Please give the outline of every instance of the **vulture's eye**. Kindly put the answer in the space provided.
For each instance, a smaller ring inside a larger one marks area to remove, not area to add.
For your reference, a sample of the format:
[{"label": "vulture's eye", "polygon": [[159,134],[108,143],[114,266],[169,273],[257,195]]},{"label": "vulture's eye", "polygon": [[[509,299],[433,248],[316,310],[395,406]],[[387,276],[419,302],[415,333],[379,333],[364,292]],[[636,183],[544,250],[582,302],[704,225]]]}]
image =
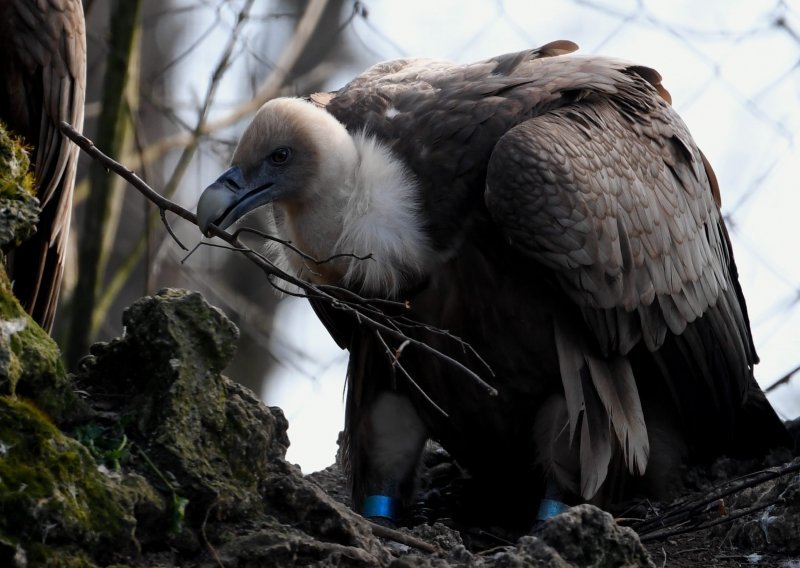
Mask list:
[{"label": "vulture's eye", "polygon": [[269,158],[272,163],[277,165],[281,165],[287,162],[291,154],[291,150],[286,147],[279,147],[271,154]]}]

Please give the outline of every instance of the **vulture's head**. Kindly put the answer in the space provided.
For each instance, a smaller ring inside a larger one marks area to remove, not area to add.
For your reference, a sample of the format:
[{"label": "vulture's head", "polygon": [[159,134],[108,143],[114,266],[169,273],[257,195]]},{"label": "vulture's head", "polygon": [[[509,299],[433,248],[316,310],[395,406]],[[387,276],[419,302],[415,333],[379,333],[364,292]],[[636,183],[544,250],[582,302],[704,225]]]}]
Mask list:
[{"label": "vulture's head", "polygon": [[[395,294],[410,279],[421,272],[432,254],[420,218],[419,196],[416,184],[401,161],[385,146],[363,132],[353,135],[327,111],[311,103],[295,98],[273,99],[262,106],[244,133],[232,158],[231,167],[203,192],[197,207],[198,226],[206,236],[212,224],[224,230],[250,212],[268,205],[263,211],[279,237],[320,262],[316,263],[286,250],[279,251],[277,261],[297,276],[316,282],[345,285],[363,292]],[[338,255],[344,255],[331,262],[325,260]]]},{"label": "vulture's head", "polygon": [[213,223],[224,230],[249,212],[271,203],[290,211],[297,207],[308,207],[319,201],[323,202],[322,206],[333,198],[341,197],[352,183],[358,156],[353,140],[344,127],[326,111],[299,99],[282,98],[271,100],[262,106],[244,133],[234,154],[230,168],[205,190],[198,204],[198,224],[205,235]]}]

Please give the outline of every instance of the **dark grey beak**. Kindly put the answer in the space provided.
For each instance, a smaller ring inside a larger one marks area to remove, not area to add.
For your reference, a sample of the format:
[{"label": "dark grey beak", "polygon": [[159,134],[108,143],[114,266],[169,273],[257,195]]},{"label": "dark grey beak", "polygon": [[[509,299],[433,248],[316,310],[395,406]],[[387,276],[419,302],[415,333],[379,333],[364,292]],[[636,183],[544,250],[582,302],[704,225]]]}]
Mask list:
[{"label": "dark grey beak", "polygon": [[247,213],[274,200],[276,196],[275,181],[259,176],[257,180],[246,180],[241,170],[237,165],[226,170],[216,181],[205,189],[198,203],[197,210],[197,218],[200,229],[204,235],[209,236],[208,230],[212,224],[224,230]]}]

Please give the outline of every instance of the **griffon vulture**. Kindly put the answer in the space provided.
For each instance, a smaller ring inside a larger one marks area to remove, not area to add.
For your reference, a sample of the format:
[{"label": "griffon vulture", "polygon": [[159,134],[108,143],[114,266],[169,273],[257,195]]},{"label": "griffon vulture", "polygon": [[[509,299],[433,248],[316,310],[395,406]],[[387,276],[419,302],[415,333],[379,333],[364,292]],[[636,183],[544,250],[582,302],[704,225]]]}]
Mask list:
[{"label": "griffon vulture", "polygon": [[72,205],[72,198],[79,148],[68,141],[59,131],[59,123],[64,120],[79,130],[83,127],[86,63],[85,24],[81,0],[50,0],[43,2],[28,0],[0,0],[0,120],[33,148],[32,162],[37,194],[41,208],[36,234],[10,253],[6,264],[14,291],[23,306],[44,329],[51,330],[62,279]]},{"label": "griffon vulture", "polygon": [[[377,64],[334,93],[303,99],[280,97],[263,105],[239,141],[230,169],[204,191],[197,208],[200,228],[227,227],[255,208],[272,218],[277,235],[317,260],[350,253],[319,265],[284,247],[275,256],[290,272],[307,281],[344,287],[365,296],[406,302],[405,317],[423,324],[407,332],[474,370],[498,391],[495,397],[442,360],[410,345],[398,351],[399,362],[420,390],[392,363],[380,336],[337,308],[315,301],[315,309],[339,345],[350,350],[344,447],[355,504],[367,517],[392,517],[411,497],[419,455],[428,437],[437,439],[486,490],[479,498],[508,520],[529,518],[553,514],[569,504],[587,500],[605,507],[637,495],[660,497],[668,494],[682,464],[708,460],[723,453],[753,456],[787,440],[785,430],[754,380],[755,351],[713,172],[672,106],[655,70],[615,59],[572,54],[578,47],[567,40],[466,65],[410,58]],[[462,338],[475,353],[452,339]]]}]

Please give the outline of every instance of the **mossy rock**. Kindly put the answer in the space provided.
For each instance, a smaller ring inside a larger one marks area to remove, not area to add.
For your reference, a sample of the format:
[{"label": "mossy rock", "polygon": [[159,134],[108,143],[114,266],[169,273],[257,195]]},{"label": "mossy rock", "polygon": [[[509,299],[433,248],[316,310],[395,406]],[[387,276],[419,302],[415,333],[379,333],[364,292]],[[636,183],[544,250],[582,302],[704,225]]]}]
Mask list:
[{"label": "mossy rock", "polygon": [[[151,477],[154,471],[170,479],[168,491],[174,499],[188,499],[186,512],[191,524],[204,518],[212,505],[216,515],[241,517],[261,507],[260,483],[272,468],[286,466],[283,458],[288,444],[285,419],[280,411],[267,409],[249,391],[221,376],[220,372],[234,355],[238,329],[221,311],[210,306],[199,293],[168,289],[135,302],[123,315],[126,336],[91,348],[92,355],[83,360],[77,379],[82,388],[109,413],[119,417],[111,428],[122,428],[135,447],[134,452],[154,465],[141,471]],[[114,393],[110,400],[103,400],[104,393]]]},{"label": "mossy rock", "polygon": [[[74,394],[74,389],[64,368],[58,346],[27,314],[14,296],[6,272],[0,268],[0,395],[20,396],[31,400],[58,423],[82,413],[84,408]],[[0,123],[0,248],[15,246],[33,234],[38,220],[38,200],[34,197],[28,159],[26,150],[4,130]]]},{"label": "mossy rock", "polygon": [[97,464],[83,445],[60,432],[44,413],[27,401],[4,396],[0,400],[0,511],[0,565],[11,566],[16,564],[41,565],[91,565],[89,557],[112,559],[118,554],[133,554],[137,547],[133,536],[135,521],[129,511],[131,507],[129,494],[119,490],[118,484],[98,469]]},{"label": "mossy rock", "polygon": [[0,122],[0,248],[5,249],[11,246],[16,246],[34,234],[38,220],[39,204],[33,189],[33,179],[29,171],[29,161],[26,149],[6,131],[4,125]]},{"label": "mossy rock", "polygon": [[[161,527],[161,537],[178,556],[173,562],[205,555],[209,547],[216,548],[226,565],[281,565],[288,558],[326,560],[331,564],[370,565],[387,563],[388,557],[362,519],[324,494],[320,488],[303,478],[299,469],[285,461],[288,425],[281,409],[265,407],[251,392],[220,374],[234,354],[239,331],[220,310],[209,305],[199,293],[167,288],[130,306],[123,315],[125,336],[92,347],[76,378],[98,412],[97,419],[103,422],[110,449],[123,432],[132,446],[130,459],[123,461],[122,470],[133,468],[159,490],[167,504],[167,512],[150,507],[149,518],[137,508],[137,535],[148,553],[158,546],[156,526]],[[339,562],[345,558],[359,562]]]},{"label": "mossy rock", "polygon": [[85,407],[76,396],[72,382],[64,367],[58,346],[42,328],[38,326],[22,308],[11,290],[11,285],[4,270],[0,269],[0,395],[18,396],[31,400],[57,423],[71,419],[85,412]]}]

